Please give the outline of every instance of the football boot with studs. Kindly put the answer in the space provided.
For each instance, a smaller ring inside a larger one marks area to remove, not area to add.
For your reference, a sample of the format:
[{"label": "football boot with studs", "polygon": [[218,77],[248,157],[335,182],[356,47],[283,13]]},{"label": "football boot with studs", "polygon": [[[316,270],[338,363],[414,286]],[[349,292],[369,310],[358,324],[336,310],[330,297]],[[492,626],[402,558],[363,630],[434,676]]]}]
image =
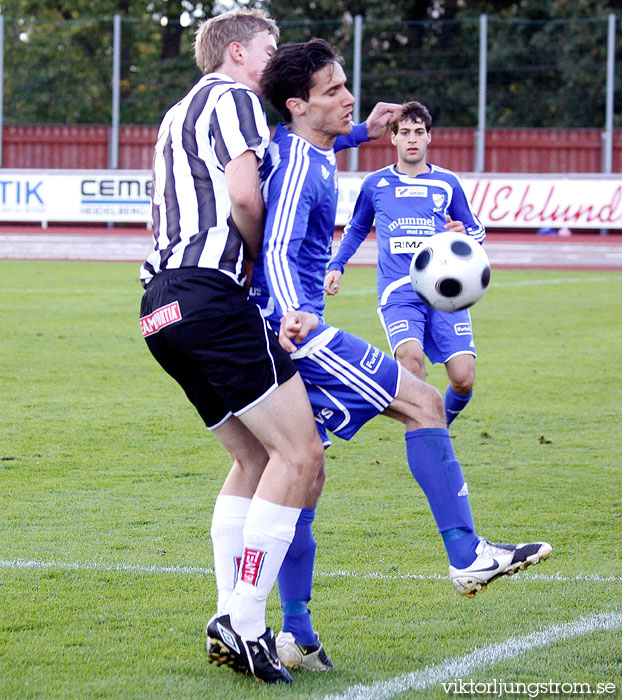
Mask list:
[{"label": "football boot with studs", "polygon": [[552,550],[552,546],[545,542],[538,542],[522,544],[497,544],[481,538],[476,550],[476,558],[470,566],[460,569],[450,566],[449,570],[450,580],[457,591],[461,594],[471,598],[478,592],[482,592],[490,582],[504,575],[512,575],[517,572],[548,558]]},{"label": "football boot with studs", "polygon": [[274,632],[269,628],[256,640],[245,640],[232,629],[229,615],[213,616],[207,626],[207,635],[206,648],[209,662],[218,665],[225,665],[237,672],[255,676],[256,679],[269,683],[285,682],[292,683],[292,677],[282,664],[277,655]]}]

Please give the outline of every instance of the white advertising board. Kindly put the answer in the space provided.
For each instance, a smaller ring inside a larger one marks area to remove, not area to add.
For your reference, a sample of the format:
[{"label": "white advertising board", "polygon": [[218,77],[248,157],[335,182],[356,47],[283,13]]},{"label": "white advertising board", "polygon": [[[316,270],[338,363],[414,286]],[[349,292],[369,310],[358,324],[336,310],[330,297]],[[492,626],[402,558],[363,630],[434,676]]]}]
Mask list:
[{"label": "white advertising board", "polygon": [[151,219],[151,171],[111,171],[107,170],[75,171],[0,170],[0,221],[38,222],[143,222],[148,223]]},{"label": "white advertising board", "polygon": [[[487,228],[548,228],[622,229],[622,175],[478,175],[470,173],[461,176],[462,184],[476,214]],[[144,170],[122,171],[114,170],[70,171],[0,170],[0,221],[39,222],[109,222],[126,223],[135,222],[151,224],[151,172]],[[339,197],[336,225],[346,225],[357,197],[365,173],[341,173],[339,177]]]},{"label": "white advertising board", "polygon": [[[487,228],[549,228],[622,229],[622,175],[571,176],[567,175],[487,175],[465,174],[460,176],[463,187],[475,213]],[[339,176],[340,193],[337,218],[337,225],[345,225],[352,210],[364,175],[344,173]]]}]

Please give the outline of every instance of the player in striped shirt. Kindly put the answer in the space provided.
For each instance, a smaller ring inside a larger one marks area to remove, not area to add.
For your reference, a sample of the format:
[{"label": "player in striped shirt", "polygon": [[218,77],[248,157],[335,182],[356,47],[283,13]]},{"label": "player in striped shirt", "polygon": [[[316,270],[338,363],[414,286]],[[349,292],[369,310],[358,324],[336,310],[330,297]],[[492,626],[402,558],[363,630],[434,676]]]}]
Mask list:
[{"label": "player in striped shirt", "polygon": [[[397,361],[365,341],[324,322],[324,279],[333,237],[337,197],[336,167],[333,146],[337,136],[349,133],[353,102],[340,61],[328,43],[317,40],[280,47],[265,68],[261,81],[262,91],[289,123],[278,126],[261,172],[267,212],[262,254],[256,260],[250,294],[262,307],[267,318],[278,329],[281,346],[290,351],[305,383],[320,432],[327,438],[326,430],[348,440],[372,417],[382,414],[404,423],[408,467],[427,497],[450,559],[450,578],[457,591],[471,597],[493,579],[546,558],[552,550],[548,543],[496,545],[476,535],[466,485],[446,427],[443,399],[438,391],[406,370]],[[279,589],[284,616],[284,629],[277,639],[277,649],[282,662],[292,668],[327,670],[332,668],[311,623],[307,604],[311,596],[315,543],[311,526],[324,477],[323,470],[299,518],[295,535],[279,575]]]},{"label": "player in striped shirt", "polygon": [[260,11],[241,10],[214,17],[199,28],[195,44],[196,60],[204,75],[183,99],[168,111],[159,130],[153,166],[153,217],[155,248],[141,268],[140,277],[146,289],[141,306],[141,327],[150,351],[163,368],[178,381],[208,427],[228,451],[233,463],[215,504],[211,529],[218,596],[217,612],[208,624],[208,659],[269,682],[291,682],[291,677],[278,660],[273,632],[265,624],[265,607],[309,490],[323,465],[323,448],[300,374],[254,305],[247,300],[245,267],[260,251],[265,212],[259,187],[258,167],[268,145],[269,131],[258,93],[260,75],[278,40],[278,27]]},{"label": "player in striped shirt", "polygon": [[393,144],[397,149],[398,162],[370,174],[364,180],[351,218],[346,227],[339,249],[329,264],[325,284],[326,294],[337,294],[344,267],[369,233],[375,220],[376,239],[378,247],[378,312],[393,354],[400,363],[420,379],[425,379],[424,351],[430,362],[445,364],[449,382],[444,397],[447,426],[464,409],[471,398],[475,376],[475,347],[469,310],[444,312],[429,308],[415,294],[410,283],[409,269],[413,254],[427,238],[443,230],[451,230],[468,234],[482,244],[485,236],[484,227],[473,212],[457,176],[451,171],[427,163],[426,156],[431,137],[432,118],[426,106],[414,101],[404,104],[400,119],[391,126]]}]

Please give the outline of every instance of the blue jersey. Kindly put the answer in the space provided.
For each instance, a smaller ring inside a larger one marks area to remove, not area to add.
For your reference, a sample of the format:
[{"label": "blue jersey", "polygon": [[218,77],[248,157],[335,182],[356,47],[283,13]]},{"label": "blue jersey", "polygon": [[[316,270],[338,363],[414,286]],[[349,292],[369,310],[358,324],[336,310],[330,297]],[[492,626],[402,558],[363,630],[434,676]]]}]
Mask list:
[{"label": "blue jersey", "polygon": [[446,215],[463,222],[467,233],[481,243],[485,237],[484,227],[472,211],[458,178],[453,172],[434,165],[429,165],[430,171],[413,177],[402,174],[392,165],[370,174],[364,180],[351,218],[346,227],[339,249],[329,265],[329,270],[337,269],[343,272],[345,265],[369,233],[375,218],[376,237],[378,249],[378,270],[377,281],[379,306],[390,303],[405,303],[418,301],[409,282],[409,271],[412,255],[423,243],[426,238],[445,230]]},{"label": "blue jersey", "polygon": [[[320,320],[318,328],[311,332],[292,355],[305,384],[320,434],[326,439],[325,428],[345,439],[351,438],[362,425],[388,407],[398,393],[400,370],[398,363],[367,342],[323,322],[325,272],[331,251],[337,203],[337,173],[334,149],[321,149],[279,124],[260,172],[266,210],[266,220],[262,252],[255,264],[249,298],[257,302],[275,329],[279,327],[280,320],[288,311],[297,309],[316,314]],[[358,125],[348,137],[340,137],[335,148],[356,145],[366,138],[365,125]]]},{"label": "blue jersey", "polygon": [[[320,149],[279,123],[272,139],[260,171],[264,201],[266,206],[266,219],[262,252],[255,263],[249,296],[263,309],[265,315],[274,327],[278,328],[281,317],[291,310],[301,310],[314,313],[323,321],[324,301],[324,280],[327,264],[330,258],[337,204],[337,174],[335,149]],[[366,127],[362,124],[355,126],[350,135],[337,139],[336,149],[354,146],[367,139]]]}]

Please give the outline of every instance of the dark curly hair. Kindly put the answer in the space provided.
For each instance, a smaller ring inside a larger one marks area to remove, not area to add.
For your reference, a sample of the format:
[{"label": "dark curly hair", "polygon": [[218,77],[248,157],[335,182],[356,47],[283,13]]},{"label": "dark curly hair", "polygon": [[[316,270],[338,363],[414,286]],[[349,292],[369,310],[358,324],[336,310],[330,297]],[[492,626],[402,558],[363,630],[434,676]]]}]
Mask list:
[{"label": "dark curly hair", "polygon": [[293,97],[308,100],[310,90],[313,86],[313,75],[326,66],[335,63],[343,64],[343,58],[329,43],[322,39],[315,38],[306,42],[290,43],[280,46],[268,62],[261,77],[261,91],[263,95],[283,117],[287,122],[291,121],[291,115],[286,105],[287,100]]},{"label": "dark curly hair", "polygon": [[426,131],[430,131],[432,127],[432,118],[427,108],[422,104],[416,101],[411,101],[403,104],[401,113],[398,120],[390,125],[392,131],[395,135],[398,130],[398,125],[400,121],[405,121],[409,120],[415,122],[418,120],[422,122],[425,127]]}]

